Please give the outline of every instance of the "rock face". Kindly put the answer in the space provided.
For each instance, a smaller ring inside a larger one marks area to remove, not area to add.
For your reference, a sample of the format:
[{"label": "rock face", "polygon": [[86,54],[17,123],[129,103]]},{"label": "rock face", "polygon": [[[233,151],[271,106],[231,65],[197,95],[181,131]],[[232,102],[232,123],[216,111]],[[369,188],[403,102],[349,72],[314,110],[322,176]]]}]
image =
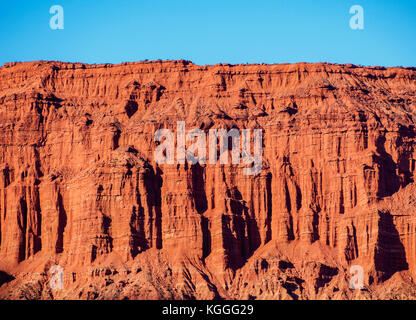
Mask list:
[{"label": "rock face", "polygon": [[[156,61],[115,65],[93,65],[53,62],[10,63],[0,68],[0,295],[4,299],[166,299],[351,299],[416,298],[416,186],[414,182],[416,158],[416,69],[323,64],[243,65],[198,66],[187,61]],[[165,128],[176,131],[178,121],[184,121],[187,129],[262,130],[262,169],[257,175],[244,175],[245,164],[156,164],[154,156],[156,130]],[[351,266],[359,266],[363,276],[363,290],[350,290]],[[63,267],[63,287],[51,287],[52,265]]]}]

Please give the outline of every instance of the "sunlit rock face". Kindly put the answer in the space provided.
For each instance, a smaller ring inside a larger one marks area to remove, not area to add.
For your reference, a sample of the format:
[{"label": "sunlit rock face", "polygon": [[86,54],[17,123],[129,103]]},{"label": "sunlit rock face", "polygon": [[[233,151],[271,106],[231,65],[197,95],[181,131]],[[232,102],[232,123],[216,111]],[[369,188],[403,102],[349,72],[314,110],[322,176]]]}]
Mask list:
[{"label": "sunlit rock face", "polygon": [[[416,275],[416,200],[415,173],[416,69],[323,64],[231,65],[198,66],[186,61],[155,61],[109,65],[88,65],[77,63],[43,62],[13,63],[0,67],[0,297],[28,299],[215,299],[335,299],[416,298],[416,288],[412,280]],[[261,169],[257,174],[247,175],[244,170],[250,164],[232,163],[230,147],[228,164],[177,162],[177,122],[185,123],[186,130],[201,129],[207,136],[210,129],[262,130]],[[160,142],[154,141],[157,129],[170,129],[175,136],[175,164],[158,164],[153,154]],[[50,287],[50,269],[54,264],[63,268],[63,290]],[[361,266],[363,290],[351,290],[350,267]]]}]

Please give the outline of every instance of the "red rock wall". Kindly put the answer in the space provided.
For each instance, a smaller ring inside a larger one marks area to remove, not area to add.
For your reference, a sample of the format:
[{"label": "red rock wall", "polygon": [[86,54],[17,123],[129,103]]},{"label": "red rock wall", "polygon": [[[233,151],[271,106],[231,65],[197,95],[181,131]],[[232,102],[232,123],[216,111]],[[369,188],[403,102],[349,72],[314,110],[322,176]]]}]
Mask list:
[{"label": "red rock wall", "polygon": [[[367,284],[383,282],[397,272],[407,270],[416,277],[416,229],[413,190],[415,171],[416,69],[378,68],[323,64],[198,66],[186,61],[133,63],[118,65],[91,65],[51,62],[39,62],[8,64],[0,69],[0,258],[5,264],[18,265],[39,257],[51,257],[64,266],[87,266],[114,253],[124,262],[136,260],[147,251],[161,251],[179,267],[183,257],[199,259],[224,286],[246,268],[252,272],[256,256],[278,251],[294,263],[301,263],[308,250],[321,252],[314,262],[331,261],[340,269],[352,264],[365,266]],[[186,129],[263,129],[263,165],[260,174],[253,176],[243,175],[244,165],[157,165],[154,160],[154,132],[162,127],[175,130],[177,121],[186,121]],[[320,288],[318,275],[311,287]]]}]

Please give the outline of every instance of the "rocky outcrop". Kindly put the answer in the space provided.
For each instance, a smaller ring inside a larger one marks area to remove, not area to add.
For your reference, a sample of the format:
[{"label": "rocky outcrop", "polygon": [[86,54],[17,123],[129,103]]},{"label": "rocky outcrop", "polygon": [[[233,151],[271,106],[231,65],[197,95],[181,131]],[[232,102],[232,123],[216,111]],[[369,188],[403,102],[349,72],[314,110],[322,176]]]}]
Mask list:
[{"label": "rocky outcrop", "polygon": [[[155,61],[110,65],[88,65],[77,63],[45,62],[11,63],[0,67],[0,269],[8,278],[0,281],[0,298],[150,299],[167,298],[285,299],[416,298],[416,254],[415,169],[416,69],[324,64],[233,65],[198,66],[187,61]],[[188,163],[158,164],[154,159],[156,130],[165,128],[176,132],[178,121],[183,121],[188,129],[239,129],[262,129],[262,167],[257,175],[245,175],[246,164],[193,164]],[[350,268],[353,264],[361,266],[364,272],[364,290],[350,290]],[[63,267],[64,290],[54,290],[48,284],[53,264]]]}]

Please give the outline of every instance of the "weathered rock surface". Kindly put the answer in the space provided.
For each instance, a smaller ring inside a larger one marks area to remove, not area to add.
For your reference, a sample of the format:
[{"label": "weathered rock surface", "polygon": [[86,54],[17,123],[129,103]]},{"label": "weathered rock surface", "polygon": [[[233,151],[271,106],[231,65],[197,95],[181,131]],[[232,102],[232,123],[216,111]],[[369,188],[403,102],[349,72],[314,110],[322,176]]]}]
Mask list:
[{"label": "weathered rock surface", "polygon": [[[365,299],[416,298],[416,198],[415,173],[416,69],[323,64],[243,65],[198,66],[187,61],[156,61],[115,65],[87,65],[78,63],[38,62],[5,64],[0,72],[0,297],[28,299],[216,299]],[[156,165],[153,155],[155,149],[154,132],[162,127],[175,130],[177,121],[186,121],[186,129],[263,129],[263,160],[261,172],[256,176],[243,175],[244,164]],[[64,290],[54,290],[49,285],[51,265],[63,266]],[[350,290],[351,265],[360,265],[364,272],[364,290]]]}]

